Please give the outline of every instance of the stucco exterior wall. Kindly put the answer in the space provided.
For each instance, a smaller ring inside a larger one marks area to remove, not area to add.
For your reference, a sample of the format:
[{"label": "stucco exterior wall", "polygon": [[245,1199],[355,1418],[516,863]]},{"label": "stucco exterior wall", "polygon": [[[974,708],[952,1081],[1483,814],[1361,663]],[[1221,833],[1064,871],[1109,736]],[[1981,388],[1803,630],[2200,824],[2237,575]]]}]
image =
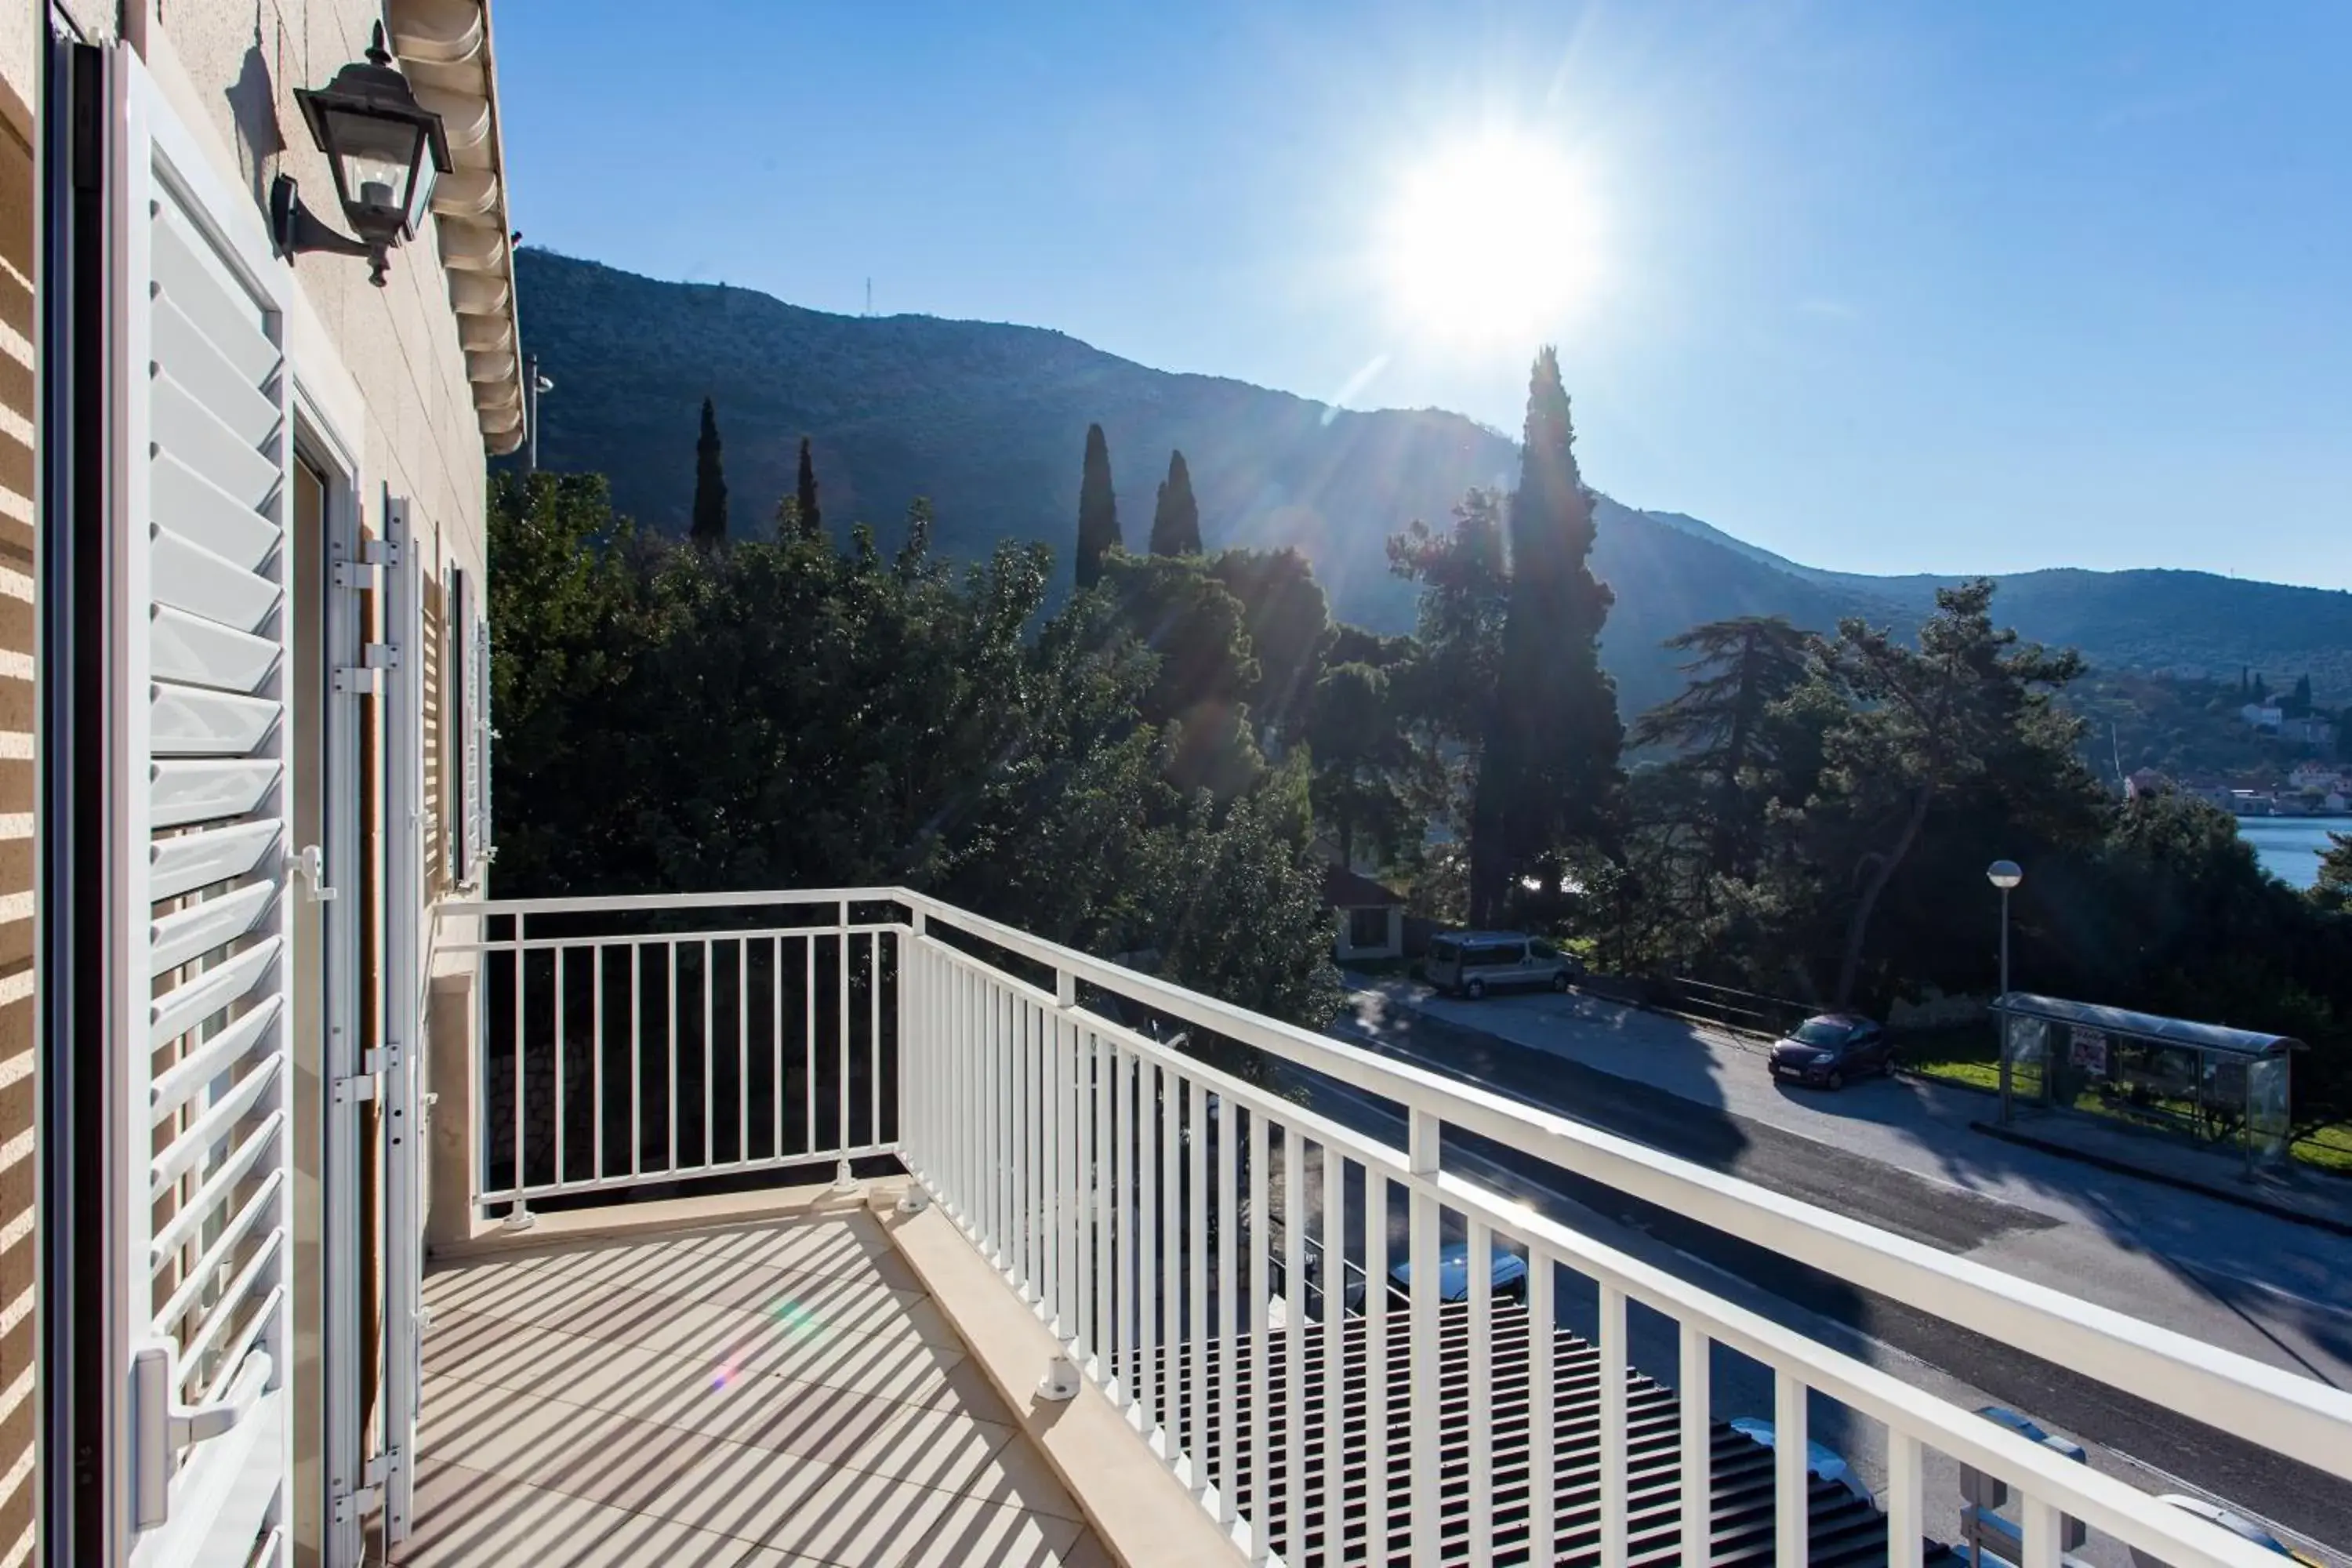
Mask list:
[{"label": "stucco exterior wall", "polygon": [[[292,325],[293,363],[324,414],[356,447],[362,531],[381,537],[386,495],[406,497],[425,572],[426,606],[437,613],[448,568],[455,563],[475,584],[484,581],[485,448],[436,232],[431,227],[394,252],[385,288],[376,288],[358,258],[318,254],[296,257],[292,268],[304,307]],[[263,216],[277,175],[292,175],[311,209],[341,227],[331,173],[302,118],[294,89],[325,85],[343,64],[362,57],[383,11],[379,0],[267,0],[236,7],[136,0],[149,8],[129,34],[183,121],[202,132],[221,170]],[[316,1262],[321,1252],[319,1121],[297,1110],[295,1260],[310,1288],[296,1291],[297,1384],[322,1375]],[[310,1398],[297,1405],[294,1539],[296,1562],[317,1562],[321,1537],[319,1409]],[[414,651],[425,673],[429,805],[439,805],[438,763],[449,752],[439,732],[446,682],[439,636],[427,635],[428,648]],[[430,952],[430,914],[420,908],[420,952]],[[298,1058],[298,1095],[310,1100]],[[436,812],[446,832],[451,813]],[[437,845],[430,862],[446,864]],[[428,898],[444,889],[428,880]]]},{"label": "stucco exterior wall", "polygon": [[[34,1562],[35,1371],[36,1022],[34,1012],[35,580],[37,540],[37,406],[39,85],[46,58],[44,5],[24,0],[0,8],[0,1568]],[[290,337],[298,367],[354,450],[365,529],[379,533],[385,494],[408,498],[426,574],[427,647],[417,651],[425,677],[428,809],[442,806],[440,582],[451,563],[484,581],[485,446],[434,229],[395,252],[386,289],[373,289],[360,260],[308,255],[292,263],[300,298]],[[264,223],[270,184],[281,171],[297,178],[314,209],[336,223],[331,178],[292,97],[295,88],[320,85],[366,49],[382,0],[248,0],[237,6],[186,0],[64,0],[61,8],[89,43],[124,39],[141,54],[166,100]],[[428,898],[447,890],[428,878]]]},{"label": "stucco exterior wall", "polygon": [[[364,405],[362,465],[368,525],[379,527],[382,487],[409,498],[434,577],[452,558],[469,572],[482,566],[485,457],[463,352],[433,235],[429,231],[395,252],[385,289],[372,287],[365,264],[352,258],[307,254],[292,263],[298,284]],[[204,129],[222,170],[266,214],[270,184],[280,172],[295,177],[312,208],[340,225],[331,174],[302,119],[293,89],[324,85],[341,65],[362,57],[383,7],[373,0],[261,0],[252,5],[164,5],[152,6],[142,45],[149,66],[184,119]]]},{"label": "stucco exterior wall", "polygon": [[33,6],[17,6],[0,37],[0,1565],[15,1568],[32,1560],[36,1404],[36,1026],[34,1015],[34,577],[36,530],[34,254],[37,211],[32,109]]}]

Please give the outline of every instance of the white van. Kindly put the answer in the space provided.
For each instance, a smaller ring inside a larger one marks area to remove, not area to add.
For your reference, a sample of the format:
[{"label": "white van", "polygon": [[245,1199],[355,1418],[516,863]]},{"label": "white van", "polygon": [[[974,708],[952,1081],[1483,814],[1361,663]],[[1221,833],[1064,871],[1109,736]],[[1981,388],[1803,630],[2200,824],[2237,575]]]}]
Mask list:
[{"label": "white van", "polygon": [[1423,968],[1430,984],[1471,999],[1480,999],[1491,989],[1547,987],[1564,992],[1585,973],[1580,961],[1551,944],[1517,932],[1458,931],[1441,934],[1431,942]]}]

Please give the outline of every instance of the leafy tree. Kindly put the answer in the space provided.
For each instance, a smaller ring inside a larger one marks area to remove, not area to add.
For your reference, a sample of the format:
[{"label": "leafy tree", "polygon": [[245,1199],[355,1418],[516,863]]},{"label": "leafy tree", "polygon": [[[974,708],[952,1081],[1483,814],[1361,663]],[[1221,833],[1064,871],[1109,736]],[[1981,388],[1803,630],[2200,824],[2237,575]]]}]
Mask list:
[{"label": "leafy tree", "polygon": [[701,407],[695,487],[691,517],[690,536],[697,544],[709,549],[725,543],[728,534],[728,501],[722,465],[722,447],[712,400],[706,395]]},{"label": "leafy tree", "polygon": [[1367,841],[1389,859],[1419,839],[1423,820],[1416,807],[1417,756],[1394,702],[1387,672],[1370,664],[1355,663],[1329,667],[1318,685],[1308,735],[1312,756],[1311,798],[1318,819],[1329,826],[1344,865],[1355,866],[1358,848]]},{"label": "leafy tree", "polygon": [[1345,997],[1331,963],[1303,963],[1297,955],[1310,952],[1328,953],[1331,917],[1322,902],[1319,868],[1299,855],[1277,800],[1262,795],[1243,798],[1221,814],[1202,796],[1192,797],[1170,828],[1153,840],[1148,885],[1175,893],[1155,935],[1166,972],[1202,990],[1277,1017],[1328,1022]]},{"label": "leafy tree", "polygon": [[1776,764],[1785,725],[1774,723],[1776,710],[1810,677],[1810,638],[1781,616],[1748,616],[1702,625],[1668,640],[1665,647],[1696,656],[1683,667],[1692,679],[1683,692],[1643,716],[1632,732],[1636,745],[1675,747],[1679,753],[1668,770],[1700,782],[1683,815],[1704,823],[1705,872],[1713,877],[1752,875],[1760,847],[1766,797],[1755,788],[1757,773]]},{"label": "leafy tree", "polygon": [[1990,775],[2015,777],[2060,772],[2088,782],[2075,756],[2076,722],[2051,706],[2050,693],[2081,672],[2080,655],[2018,646],[2016,633],[1991,624],[1992,582],[1982,579],[1937,592],[1937,610],[1921,626],[1916,649],[1853,617],[1823,652],[1830,671],[1858,703],[1830,737],[1822,793],[1811,812],[1831,845],[1823,868],[1853,891],[1830,994],[1834,1005],[1847,1005],[1853,995],[1875,911],[1939,802]]},{"label": "leafy tree", "polygon": [[794,520],[801,536],[812,540],[822,539],[824,534],[818,484],[814,470],[810,438],[803,435],[799,445]]},{"label": "leafy tree", "polygon": [[1388,672],[1410,663],[1420,655],[1419,646],[1410,635],[1384,636],[1350,624],[1339,623],[1332,627],[1331,638],[1324,652],[1326,667],[1345,663],[1363,663]]},{"label": "leafy tree", "polygon": [[[1432,912],[1459,919],[1467,909],[1468,867],[1463,841],[1470,798],[1500,680],[1502,638],[1509,584],[1496,493],[1474,488],[1456,507],[1447,531],[1436,532],[1417,520],[1386,542],[1392,574],[1419,584],[1415,637],[1389,662],[1392,703],[1413,740],[1425,818],[1443,822],[1451,832],[1424,854],[1417,850],[1416,900]],[[1340,640],[1360,650],[1363,641],[1343,633]]]},{"label": "leafy tree", "polygon": [[[1255,760],[1229,793],[1188,792],[1176,764],[1184,726],[1146,721],[1164,658],[1129,626],[1115,595],[1084,594],[1047,618],[1048,552],[1010,544],[961,572],[929,556],[929,507],[910,508],[905,547],[885,560],[861,525],[844,552],[798,534],[711,552],[640,537],[611,513],[600,479],[543,473],[495,489],[489,536],[500,633],[499,795],[502,884],[517,895],[908,884],[1096,952],[1155,952],[1169,977],[1319,1027],[1339,998],[1302,777],[1269,776]],[[1240,637],[1240,607],[1193,563],[1168,562],[1222,609],[1232,639]]]},{"label": "leafy tree", "polygon": [[910,503],[906,521],[905,538],[894,563],[894,568],[901,582],[912,584],[938,569],[929,556],[934,518],[933,510],[928,498],[919,497]]},{"label": "leafy tree", "polygon": [[1196,557],[1116,555],[1106,562],[1102,582],[1118,610],[1118,628],[1157,657],[1154,677],[1138,702],[1143,722],[1172,731],[1171,777],[1184,790],[1202,788],[1229,800],[1255,781],[1264,765],[1247,723],[1246,698],[1261,678],[1241,602]]},{"label": "leafy tree", "polygon": [[1107,441],[1099,424],[1091,424],[1087,430],[1082,469],[1075,569],[1076,586],[1082,590],[1093,586],[1102,576],[1106,557],[1121,544]]},{"label": "leafy tree", "polygon": [[1202,552],[1199,512],[1182,451],[1171,450],[1168,476],[1159,488],[1150,540],[1150,553],[1171,556],[1198,555]]},{"label": "leafy tree", "polygon": [[508,471],[494,476],[490,501],[489,614],[498,629],[499,655],[491,666],[498,728],[494,809],[500,885],[557,896],[600,889],[595,866],[628,854],[626,811],[612,811],[612,797],[575,787],[582,778],[611,778],[625,771],[633,748],[626,715],[637,661],[647,652],[654,634],[635,530],[613,514],[602,476],[557,474],[542,469],[525,477]]},{"label": "leafy tree", "polygon": [[2310,894],[2313,900],[2324,908],[2339,911],[2352,910],[2352,834],[2330,831],[2328,847],[2322,855],[2317,877]]},{"label": "leafy tree", "polygon": [[1487,736],[1500,674],[1509,584],[1496,492],[1473,489],[1456,507],[1448,531],[1439,534],[1417,520],[1387,543],[1391,573],[1421,585],[1416,609],[1416,658],[1404,676],[1403,703],[1433,740],[1475,753]]},{"label": "leafy tree", "polygon": [[1549,862],[1552,885],[1558,882],[1558,852],[1570,842],[1593,843],[1603,837],[1621,777],[1617,765],[1622,737],[1612,681],[1600,665],[1599,637],[1613,596],[1589,566],[1594,534],[1592,499],[1575,464],[1570,405],[1552,348],[1540,352],[1532,369],[1519,485],[1511,500],[1511,574],[1502,664],[1510,675],[1512,700],[1489,708],[1490,732],[1482,758],[1472,805],[1470,917],[1475,924],[1499,920],[1509,888],[1525,872]]},{"label": "leafy tree", "polygon": [[1276,551],[1226,550],[1210,561],[1209,573],[1241,603],[1251,648],[1257,661],[1258,674],[1244,694],[1261,735],[1295,740],[1306,723],[1333,633],[1325,595],[1304,554],[1287,547]]}]

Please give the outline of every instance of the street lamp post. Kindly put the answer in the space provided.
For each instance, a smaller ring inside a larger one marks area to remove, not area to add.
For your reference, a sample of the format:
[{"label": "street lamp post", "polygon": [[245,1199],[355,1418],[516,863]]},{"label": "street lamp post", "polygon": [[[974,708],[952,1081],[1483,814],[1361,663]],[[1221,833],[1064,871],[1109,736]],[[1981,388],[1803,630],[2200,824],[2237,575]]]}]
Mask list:
[{"label": "street lamp post", "polygon": [[[2007,858],[1995,860],[1987,869],[1988,879],[2000,893],[2000,968],[1999,994],[2004,997],[2010,991],[2010,894],[2022,880],[2021,867]],[[2005,1024],[1996,1025],[2001,1032],[1999,1046],[2002,1121],[2005,1125],[2011,1119],[2011,1071]]]},{"label": "street lamp post", "polygon": [[2022,882],[2022,870],[2015,861],[2000,858],[1988,867],[1987,876],[1991,884],[2000,889],[2001,897],[2000,954],[2000,992],[2005,995],[2010,989],[2009,955],[2010,946],[2009,927],[2010,892]]}]

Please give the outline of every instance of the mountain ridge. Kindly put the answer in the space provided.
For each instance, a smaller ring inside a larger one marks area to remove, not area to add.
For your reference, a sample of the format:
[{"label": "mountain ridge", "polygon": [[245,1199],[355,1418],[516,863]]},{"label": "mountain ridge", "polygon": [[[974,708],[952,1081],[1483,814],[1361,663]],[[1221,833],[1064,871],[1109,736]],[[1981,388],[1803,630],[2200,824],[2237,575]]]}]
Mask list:
[{"label": "mountain ridge", "polygon": [[[665,282],[531,247],[515,258],[530,344],[556,388],[541,401],[541,462],[607,473],[618,507],[657,531],[683,532],[691,497],[694,423],[704,395],[717,403],[737,532],[764,532],[774,500],[792,493],[800,437],[811,437],[828,523],[838,536],[862,519],[889,545],[912,499],[929,498],[940,552],[974,559],[1005,538],[1043,539],[1067,561],[1086,425],[1105,426],[1129,547],[1143,548],[1154,491],[1172,447],[1187,453],[1209,547],[1295,545],[1309,556],[1339,616],[1391,632],[1411,626],[1413,588],[1388,574],[1384,541],[1416,517],[1438,527],[1471,485],[1508,487],[1517,474],[1516,441],[1446,410],[1346,409],[1220,375],[1152,370],[1054,329],[916,315],[856,317],[814,310],[731,285]],[[2000,616],[2031,639],[2080,647],[2095,664],[2138,669],[2261,668],[2277,683],[2305,672],[2324,692],[2352,694],[2352,594],[2156,568],[2112,573],[2062,567],[2001,576]],[[1929,609],[1942,575],[1874,576],[1803,565],[1684,513],[1637,510],[1601,498],[1594,568],[1617,592],[1603,648],[1629,715],[1671,694],[1680,681],[1662,640],[1701,620],[1775,612],[1820,630],[1848,615],[1906,625]]]}]

